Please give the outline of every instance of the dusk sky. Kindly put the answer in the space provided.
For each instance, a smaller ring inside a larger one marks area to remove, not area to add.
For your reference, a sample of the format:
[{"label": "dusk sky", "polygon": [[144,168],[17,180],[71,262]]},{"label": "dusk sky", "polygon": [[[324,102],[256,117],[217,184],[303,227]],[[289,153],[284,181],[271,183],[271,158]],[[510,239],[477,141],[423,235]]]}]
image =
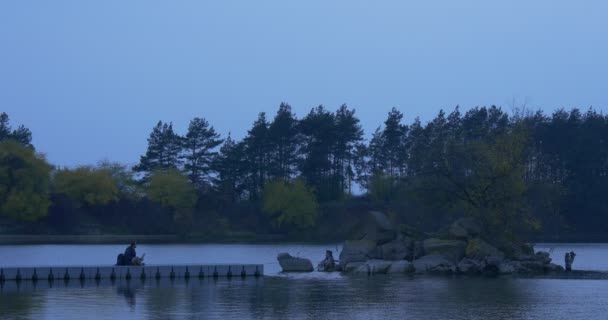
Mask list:
[{"label": "dusk sky", "polygon": [[356,109],[367,136],[383,122],[392,106],[402,110],[408,123],[418,116],[424,121],[431,119],[441,108],[451,110],[458,104],[463,111],[475,106],[498,104],[508,111],[515,105],[552,112],[559,107],[608,111],[608,2],[604,0],[568,1],[550,0],[470,1],[361,1],[351,0],[263,1],[240,0],[196,1],[107,0],[101,1],[43,1],[8,0],[0,2],[0,110],[8,113],[14,126],[23,124],[32,130],[37,150],[46,154],[51,162],[58,165],[94,164],[102,158],[134,165],[146,149],[148,135],[158,120],[172,121],[178,132],[183,134],[193,116],[206,118],[224,137],[230,130],[235,138],[241,138],[261,111],[271,119],[282,101],[290,103],[299,118],[321,103],[332,111],[344,103]]}]

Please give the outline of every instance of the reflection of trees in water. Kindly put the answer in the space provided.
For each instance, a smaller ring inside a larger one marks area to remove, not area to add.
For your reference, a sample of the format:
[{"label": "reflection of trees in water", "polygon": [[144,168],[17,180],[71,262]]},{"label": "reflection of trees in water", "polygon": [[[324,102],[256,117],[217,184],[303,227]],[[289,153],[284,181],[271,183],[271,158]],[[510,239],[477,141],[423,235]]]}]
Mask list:
[{"label": "reflection of trees in water", "polygon": [[28,319],[32,318],[32,312],[39,304],[33,293],[28,291],[24,292],[8,292],[0,291],[0,319]]},{"label": "reflection of trees in water", "polygon": [[127,304],[131,310],[134,310],[136,303],[136,296],[138,289],[138,287],[130,281],[126,281],[125,283],[120,283],[122,284],[117,285],[117,294],[120,295],[124,296],[125,299]]},{"label": "reflection of trees in water", "polygon": [[152,280],[147,282],[146,281],[145,294],[144,293],[146,310],[149,319],[169,320],[178,318],[174,315],[178,309],[178,300],[179,302],[178,292],[180,292],[179,288],[175,288],[172,284],[165,281]]}]

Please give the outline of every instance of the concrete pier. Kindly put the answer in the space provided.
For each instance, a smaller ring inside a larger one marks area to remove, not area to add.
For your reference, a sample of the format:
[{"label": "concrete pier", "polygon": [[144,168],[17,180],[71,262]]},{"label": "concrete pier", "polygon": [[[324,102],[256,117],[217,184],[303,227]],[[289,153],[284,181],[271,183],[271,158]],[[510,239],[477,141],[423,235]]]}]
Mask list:
[{"label": "concrete pier", "polygon": [[7,281],[78,280],[93,279],[97,280],[106,279],[114,280],[119,279],[154,279],[167,278],[174,279],[179,278],[183,279],[212,277],[216,278],[247,277],[259,277],[264,275],[264,267],[260,264],[214,264],[212,265],[156,265],[134,266],[70,266],[16,267],[0,267],[0,282]]}]

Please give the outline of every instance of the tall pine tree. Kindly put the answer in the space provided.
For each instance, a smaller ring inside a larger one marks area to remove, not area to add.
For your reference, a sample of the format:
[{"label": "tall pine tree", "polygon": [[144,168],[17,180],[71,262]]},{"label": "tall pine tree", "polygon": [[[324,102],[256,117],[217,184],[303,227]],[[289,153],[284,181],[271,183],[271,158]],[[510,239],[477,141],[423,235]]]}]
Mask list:
[{"label": "tall pine tree", "polygon": [[148,147],[145,155],[140,156],[140,163],[133,168],[134,171],[144,173],[144,179],[147,179],[154,170],[162,170],[175,169],[179,168],[180,162],[179,155],[182,148],[182,138],[173,131],[172,123],[164,123],[160,120],[152,131],[148,139]]},{"label": "tall pine tree", "polygon": [[222,143],[220,136],[206,120],[201,118],[195,118],[189,123],[188,131],[183,140],[183,153],[181,156],[184,162],[184,169],[188,176],[191,183],[199,189],[199,190],[209,186],[210,182],[209,176],[212,169],[211,164],[217,153],[214,149]]}]

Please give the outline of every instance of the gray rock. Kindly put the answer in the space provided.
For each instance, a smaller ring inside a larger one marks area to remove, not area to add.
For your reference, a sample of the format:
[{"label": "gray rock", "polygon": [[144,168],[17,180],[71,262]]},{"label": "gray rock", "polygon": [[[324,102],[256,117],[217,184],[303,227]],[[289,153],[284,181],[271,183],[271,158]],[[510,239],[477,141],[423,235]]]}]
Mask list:
[{"label": "gray rock", "polygon": [[485,257],[484,261],[487,267],[488,266],[494,266],[498,268],[498,267],[504,260],[504,256],[500,255],[501,256],[489,256]]},{"label": "gray rock", "polygon": [[312,263],[309,259],[294,257],[287,253],[281,253],[276,257],[281,267],[283,272],[313,272],[313,267]]},{"label": "gray rock", "polygon": [[401,261],[397,261],[393,262],[387,272],[387,273],[392,274],[397,274],[412,273],[414,270],[414,266],[410,262],[403,260]]},{"label": "gray rock", "polygon": [[364,262],[375,257],[379,255],[375,242],[370,240],[347,240],[344,244],[339,256],[339,264],[343,269],[348,264],[352,262]]},{"label": "gray rock", "polygon": [[516,273],[518,269],[519,270],[522,268],[520,267],[519,262],[509,261],[503,261],[498,267],[499,273],[502,274],[509,274]]},{"label": "gray rock", "polygon": [[386,215],[380,212],[376,211],[371,211],[369,216],[370,218],[366,226],[365,237],[364,235],[363,240],[374,241],[377,245],[381,245],[396,239],[397,233],[394,226],[390,221]]},{"label": "gray rock", "polygon": [[482,232],[482,228],[480,223],[476,219],[469,217],[458,218],[454,223],[453,222],[450,226],[448,231],[450,235],[456,238],[461,238],[465,239],[471,237],[478,236]]},{"label": "gray rock", "polygon": [[466,249],[466,257],[468,258],[481,260],[491,256],[497,258],[504,259],[504,253],[498,249],[492,246],[486,242],[479,238],[475,238],[468,241]]},{"label": "gray rock", "polygon": [[467,258],[463,258],[458,264],[457,267],[457,271],[461,273],[468,274],[476,274],[481,273],[484,269],[486,265],[484,260],[475,260]]},{"label": "gray rock", "polygon": [[518,265],[519,267],[516,271],[516,272],[520,273],[537,274],[544,273],[545,269],[545,264],[541,261],[520,261]]},{"label": "gray rock", "polygon": [[354,271],[355,274],[365,274],[369,275],[380,274],[386,274],[392,263],[391,261],[381,260],[377,260],[373,259],[375,260],[370,260],[358,266]]},{"label": "gray rock", "polygon": [[362,275],[371,275],[371,269],[369,265],[365,263],[362,264],[352,271],[353,274]]},{"label": "gray rock", "polygon": [[403,260],[411,255],[410,249],[406,241],[402,240],[394,240],[380,246],[381,258],[384,260]]},{"label": "gray rock", "polygon": [[454,262],[459,261],[464,257],[467,244],[465,241],[455,240],[444,240],[435,238],[432,238],[424,240],[423,245],[424,250],[427,255],[435,253],[441,255],[450,260]]},{"label": "gray rock", "polygon": [[393,225],[385,214],[381,212],[377,211],[370,211],[370,215],[371,215],[375,224],[379,230],[390,231],[394,231],[395,229],[394,225]]},{"label": "gray rock", "polygon": [[359,268],[360,266],[365,265],[365,262],[351,262],[347,264],[346,264],[342,271],[346,273],[350,273],[353,272]]},{"label": "gray rock", "polygon": [[415,259],[419,258],[425,255],[425,253],[422,241],[415,241],[413,245],[414,248],[413,257]]},{"label": "gray rock", "polygon": [[391,261],[381,260],[377,260],[373,259],[375,260],[370,260],[366,262],[366,265],[368,265],[370,270],[372,274],[386,274],[388,270],[391,266],[393,262]]},{"label": "gray rock", "polygon": [[540,261],[544,263],[545,264],[550,264],[552,260],[549,253],[544,251],[539,251],[535,254],[536,260],[536,261]]},{"label": "gray rock", "polygon": [[432,255],[427,255],[413,261],[412,263],[415,269],[415,273],[436,272],[456,272],[456,267],[450,260],[446,259],[443,255],[435,254],[430,254]]},{"label": "gray rock", "polygon": [[549,263],[549,264],[545,266],[545,272],[556,273],[560,273],[565,271],[564,267],[561,266],[553,263]]}]

